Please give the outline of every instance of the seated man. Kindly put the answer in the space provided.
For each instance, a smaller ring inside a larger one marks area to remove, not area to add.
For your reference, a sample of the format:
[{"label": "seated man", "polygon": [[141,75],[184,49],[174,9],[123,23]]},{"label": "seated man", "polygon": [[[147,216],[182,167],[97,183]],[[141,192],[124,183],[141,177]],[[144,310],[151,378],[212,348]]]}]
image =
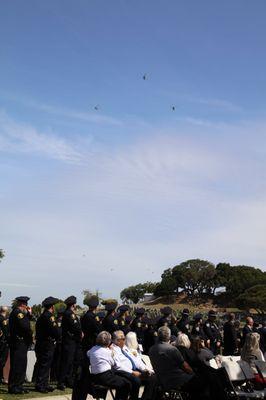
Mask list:
[{"label": "seated man", "polygon": [[115,362],[113,356],[113,352],[110,347],[111,343],[111,337],[110,333],[106,331],[101,331],[98,335],[96,339],[96,345],[87,352],[87,356],[89,357],[91,368],[91,374],[93,382],[97,384],[107,386],[116,390],[116,400],[126,400],[131,390],[131,385],[129,381],[125,378],[121,376],[116,375],[113,369]]},{"label": "seated man", "polygon": [[126,378],[132,383],[132,387],[131,400],[138,400],[139,389],[142,383],[146,384],[145,385],[144,392],[141,398],[147,400],[153,398],[154,378],[152,376],[152,372],[148,370],[146,366],[143,362],[140,357],[134,357],[130,351],[125,344],[125,336],[123,331],[120,330],[113,333],[113,343],[112,348],[114,352],[114,359],[115,363],[114,367],[118,375]]},{"label": "seated man", "polygon": [[205,388],[203,386],[201,381],[197,378],[189,364],[186,362],[178,349],[170,344],[171,331],[167,326],[161,326],[158,331],[158,343],[151,347],[149,354],[151,361],[153,367],[159,381],[165,390],[178,389],[189,392],[192,396],[192,398],[203,399],[207,399],[208,397],[205,392]]}]

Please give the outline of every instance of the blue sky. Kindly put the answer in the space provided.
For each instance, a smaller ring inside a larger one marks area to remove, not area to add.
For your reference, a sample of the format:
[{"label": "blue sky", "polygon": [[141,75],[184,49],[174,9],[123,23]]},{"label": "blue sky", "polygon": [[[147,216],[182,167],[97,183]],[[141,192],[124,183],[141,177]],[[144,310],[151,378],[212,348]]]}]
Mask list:
[{"label": "blue sky", "polygon": [[133,2],[124,0],[26,1],[14,0],[0,4],[0,208],[1,212],[0,245],[7,253],[1,265],[1,279],[2,301],[7,303],[17,295],[29,294],[35,304],[50,294],[63,298],[73,293],[81,299],[82,289],[100,290],[104,297],[118,297],[120,290],[134,282],[159,280],[162,270],[189,258],[200,257],[216,263],[222,261],[252,265],[265,269],[266,261],[265,235],[266,231],[265,180],[266,126],[266,52],[265,1],[216,1],[146,0]]}]

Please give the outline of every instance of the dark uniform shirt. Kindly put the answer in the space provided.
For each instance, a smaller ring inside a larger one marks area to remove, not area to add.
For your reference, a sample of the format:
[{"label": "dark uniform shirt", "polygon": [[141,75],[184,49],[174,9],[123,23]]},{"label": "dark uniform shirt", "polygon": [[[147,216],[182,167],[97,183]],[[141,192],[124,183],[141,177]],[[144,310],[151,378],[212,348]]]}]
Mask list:
[{"label": "dark uniform shirt", "polygon": [[118,321],[115,316],[114,316],[111,314],[107,314],[103,320],[102,322],[103,330],[107,330],[111,335],[114,331],[119,330],[119,326]]},{"label": "dark uniform shirt", "polygon": [[206,340],[207,340],[207,337],[205,333],[203,328],[203,324],[198,322],[193,322],[192,328],[191,331],[191,336],[199,336],[201,339]]},{"label": "dark uniform shirt", "polygon": [[45,310],[37,320],[36,325],[36,340],[39,341],[51,340],[55,340],[59,338],[59,330],[55,317],[50,311],[46,310]]},{"label": "dark uniform shirt", "polygon": [[9,335],[9,323],[8,318],[7,318],[2,315],[0,315],[0,341],[8,341]]},{"label": "dark uniform shirt", "polygon": [[179,330],[180,331],[190,337],[190,330],[189,332],[190,327],[189,318],[187,317],[182,317],[177,323],[176,325]]},{"label": "dark uniform shirt", "polygon": [[117,319],[119,328],[118,329],[123,331],[125,335],[131,331],[131,327],[130,326],[127,322],[124,316],[118,316]]},{"label": "dark uniform shirt", "polygon": [[80,322],[76,314],[70,309],[66,309],[66,310],[63,315],[62,320],[62,339],[70,338],[76,341],[76,342],[80,342],[82,337],[82,332]]},{"label": "dark uniform shirt", "polygon": [[25,312],[23,312],[18,308],[14,308],[10,314],[9,319],[10,342],[10,343],[14,343],[18,340],[23,340],[27,345],[31,345],[32,343],[32,332],[30,324],[30,317],[29,313]]},{"label": "dark uniform shirt", "polygon": [[96,338],[99,333],[100,333],[102,329],[102,325],[100,321],[100,319],[95,313],[90,310],[88,310],[83,316],[81,319],[81,327],[84,334],[84,336],[82,340],[82,346],[85,352],[86,351],[88,350],[95,345]]},{"label": "dark uniform shirt", "polygon": [[215,322],[212,321],[208,319],[204,324],[203,326],[204,332],[208,340],[209,338],[210,342],[210,346],[211,350],[215,353],[217,349],[217,345],[216,347],[218,341],[221,341],[221,335],[218,327]]},{"label": "dark uniform shirt", "polygon": [[131,330],[136,333],[139,344],[144,344],[145,332],[147,328],[147,325],[143,322],[141,317],[139,316],[138,316],[132,321],[131,326]]}]

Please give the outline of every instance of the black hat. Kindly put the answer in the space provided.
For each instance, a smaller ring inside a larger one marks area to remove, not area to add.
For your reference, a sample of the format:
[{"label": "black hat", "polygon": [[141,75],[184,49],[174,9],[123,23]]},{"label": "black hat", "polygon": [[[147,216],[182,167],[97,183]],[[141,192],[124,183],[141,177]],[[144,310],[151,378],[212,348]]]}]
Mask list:
[{"label": "black hat", "polygon": [[93,295],[88,299],[87,304],[89,307],[96,308],[99,304],[99,300],[98,296],[94,295]]},{"label": "black hat", "polygon": [[23,303],[27,305],[28,301],[30,300],[30,298],[26,296],[18,296],[20,297],[16,297],[15,300],[20,303]]},{"label": "black hat", "polygon": [[214,310],[210,310],[208,313],[208,316],[211,317],[216,317],[216,312]]},{"label": "black hat", "polygon": [[167,307],[169,306],[165,307],[160,310],[163,315],[169,315],[173,312],[172,311],[171,307]]},{"label": "black hat", "polygon": [[119,306],[117,310],[119,313],[123,313],[129,310],[131,308],[127,305],[123,305]]},{"label": "black hat", "polygon": [[48,308],[54,305],[59,302],[59,299],[55,298],[51,296],[50,296],[46,298],[45,298],[42,303],[42,307]]},{"label": "black hat", "polygon": [[71,306],[77,303],[77,298],[74,296],[69,296],[69,297],[65,299],[64,303],[68,306]]},{"label": "black hat", "polygon": [[182,315],[188,316],[189,314],[189,309],[185,308],[184,310],[183,308]]},{"label": "black hat", "polygon": [[117,306],[117,303],[115,302],[108,302],[105,306],[105,310],[110,312],[115,310]]},{"label": "black hat", "polygon": [[200,313],[196,313],[194,316],[194,320],[198,321],[203,318],[203,315]]},{"label": "black hat", "polygon": [[135,310],[135,314],[138,315],[144,315],[145,311],[145,309],[143,308],[138,308]]}]

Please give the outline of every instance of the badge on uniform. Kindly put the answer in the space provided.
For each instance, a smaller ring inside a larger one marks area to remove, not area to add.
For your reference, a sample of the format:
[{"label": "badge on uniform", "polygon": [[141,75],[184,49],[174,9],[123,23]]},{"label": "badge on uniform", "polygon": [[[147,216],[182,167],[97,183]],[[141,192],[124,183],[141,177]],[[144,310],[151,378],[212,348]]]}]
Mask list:
[{"label": "badge on uniform", "polygon": [[99,317],[97,315],[95,318],[96,321],[100,321]]},{"label": "badge on uniform", "polygon": [[71,318],[75,320],[76,318],[75,314],[71,314]]},{"label": "badge on uniform", "polygon": [[137,327],[140,328],[141,328],[142,324],[141,323],[137,323]]},{"label": "badge on uniform", "polygon": [[24,318],[24,314],[22,313],[18,313],[17,317],[20,319],[23,319]]},{"label": "badge on uniform", "polygon": [[125,322],[123,321],[121,321],[122,326],[126,325],[125,324]]},{"label": "badge on uniform", "polygon": [[5,326],[8,324],[8,320],[5,320],[1,323]]},{"label": "badge on uniform", "polygon": [[118,322],[115,318],[114,323],[115,324],[116,324],[117,326]]},{"label": "badge on uniform", "polygon": [[53,323],[55,321],[55,317],[53,316],[51,316],[50,319]]}]

